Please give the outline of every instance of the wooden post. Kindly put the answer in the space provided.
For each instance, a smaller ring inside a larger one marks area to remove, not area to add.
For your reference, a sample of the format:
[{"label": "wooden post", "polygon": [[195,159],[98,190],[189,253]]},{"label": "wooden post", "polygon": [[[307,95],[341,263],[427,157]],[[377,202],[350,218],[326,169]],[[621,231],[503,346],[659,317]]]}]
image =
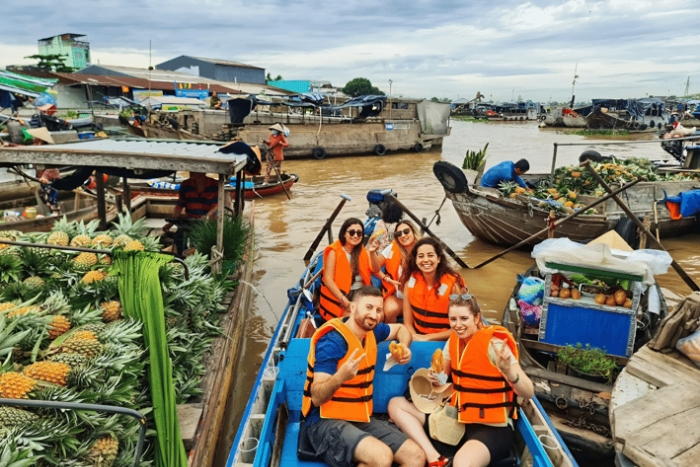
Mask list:
[{"label": "wooden post", "polygon": [[548,238],[554,238],[554,236],[555,228],[554,223],[556,219],[556,211],[554,210],[550,210],[548,221],[549,230],[548,233]]},{"label": "wooden post", "polygon": [[97,194],[97,199],[98,217],[100,221],[99,226],[99,230],[106,230],[107,226],[106,214],[105,195],[105,186],[102,172],[96,171],[95,174]]},{"label": "wooden post", "polygon": [[124,204],[126,207],[127,211],[131,212],[131,200],[130,187],[129,185],[126,177],[123,177],[123,181],[122,184],[123,186]]},{"label": "wooden post", "polygon": [[554,176],[556,168],[556,164],[558,148],[558,144],[554,142],[554,145],[552,163],[550,175],[550,182],[553,186],[554,182]]},{"label": "wooden post", "polygon": [[223,244],[223,236],[225,212],[225,185],[227,177],[223,174],[219,174],[218,191],[218,205],[217,228],[217,236],[216,249],[219,255],[223,255],[221,259],[217,259],[212,266],[212,271],[217,273],[221,271],[223,256],[224,245]]}]

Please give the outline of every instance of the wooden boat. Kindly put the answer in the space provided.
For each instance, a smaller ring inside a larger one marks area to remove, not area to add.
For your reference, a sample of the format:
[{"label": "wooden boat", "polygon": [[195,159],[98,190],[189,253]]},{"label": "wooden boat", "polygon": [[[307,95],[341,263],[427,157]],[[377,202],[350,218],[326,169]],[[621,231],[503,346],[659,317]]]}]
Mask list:
[{"label": "wooden boat", "polygon": [[[273,175],[268,184],[263,184],[264,176],[258,176],[246,178],[244,189],[244,199],[257,199],[281,193],[291,190],[292,186],[299,180],[299,176],[295,174],[281,173],[282,183]],[[133,197],[140,195],[171,197],[177,197],[178,193],[177,189],[169,188],[160,188],[154,187],[143,181],[130,183],[131,195]],[[226,191],[230,192],[232,199],[235,199],[235,186],[227,185]]]},{"label": "wooden boat", "polygon": [[[439,161],[433,166],[437,177],[443,184],[446,195],[451,201],[462,222],[473,235],[487,242],[500,245],[514,245],[536,233],[546,226],[545,221],[549,214],[549,210],[538,206],[539,200],[522,196],[515,199],[504,198],[498,190],[477,186],[468,186],[462,170],[446,161]],[[614,200],[610,199],[596,208],[598,214],[582,215],[557,227],[554,232],[555,237],[566,237],[579,242],[595,238],[616,227],[623,218],[627,221],[625,214]],[[695,189],[698,185],[698,181],[681,181],[677,182],[640,182],[625,192],[625,202],[636,216],[654,218],[654,206],[657,200],[663,199],[665,191],[668,196],[675,196],[684,191]],[[657,204],[658,223],[652,221],[652,230],[658,226],[661,237],[667,237],[682,235],[691,231],[696,223],[695,217],[672,220],[665,204]],[[579,200],[585,206],[598,198],[580,195]],[[542,240],[540,238],[529,241],[530,247]],[[557,213],[557,218],[565,217],[565,214]]]},{"label": "wooden boat", "polygon": [[[272,338],[243,416],[228,458],[227,467],[257,466],[262,467],[282,465],[286,467],[303,466],[313,467],[326,465],[318,461],[300,461],[297,456],[300,413],[303,386],[305,381],[310,339],[297,336],[302,318],[314,312],[308,296],[298,287],[288,292],[290,299]],[[516,457],[496,465],[501,466],[530,465],[537,466],[577,466],[536,399],[532,399],[520,408],[520,416],[516,423]],[[375,415],[385,411],[389,400],[393,397],[403,394],[413,368],[428,367],[433,351],[445,344],[436,342],[414,342],[412,346],[413,360],[410,365],[396,366],[387,372],[376,371],[374,383],[374,401]],[[312,261],[301,277],[299,284],[309,287],[311,294],[317,287],[313,277],[319,265],[320,253]],[[382,368],[388,349],[388,342],[379,343],[377,368]],[[540,440],[552,441],[551,448],[547,452]]]},{"label": "wooden boat", "polygon": [[[626,345],[626,351],[609,354],[622,368],[629,361],[628,356],[645,344],[653,335],[661,320],[667,313],[667,308],[658,285],[654,285],[660,299],[660,313],[656,315],[646,306],[648,292],[639,294],[639,308],[627,315],[621,314],[620,307],[610,307],[596,304],[592,299],[583,298],[579,301],[550,297],[548,292],[551,282],[551,275],[547,275],[542,315],[538,328],[527,327],[521,318],[517,302],[520,283],[515,286],[508,306],[503,315],[503,325],[509,329],[519,344],[521,364],[535,385],[535,392],[548,415],[578,462],[588,465],[609,464],[614,457],[613,443],[609,419],[610,395],[613,391],[612,383],[604,378],[597,379],[575,372],[558,362],[556,354],[564,345],[552,344],[552,340],[564,341],[569,337],[568,345],[590,344],[594,347],[613,348]],[[605,329],[597,342],[582,342],[582,328],[592,327],[594,322]],[[540,277],[537,267],[533,266],[523,275]],[[579,270],[570,267],[561,270]],[[589,271],[594,275],[601,271]]]}]

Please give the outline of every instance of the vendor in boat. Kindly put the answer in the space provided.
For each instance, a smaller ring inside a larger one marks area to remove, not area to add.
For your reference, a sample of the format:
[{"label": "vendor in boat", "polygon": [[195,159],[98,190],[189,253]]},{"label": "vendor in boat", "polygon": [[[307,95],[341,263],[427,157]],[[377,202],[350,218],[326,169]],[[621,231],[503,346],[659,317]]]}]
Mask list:
[{"label": "vendor in boat", "polygon": [[523,188],[528,188],[525,182],[520,176],[526,173],[530,169],[529,162],[525,159],[521,159],[516,162],[508,161],[502,162],[492,167],[483,174],[480,185],[484,187],[494,188],[498,188],[498,185],[503,182],[515,182]]},{"label": "vendor in boat", "polygon": [[432,237],[425,237],[416,242],[407,260],[407,266],[402,274],[400,281],[403,285],[403,313],[404,323],[411,333],[415,341],[442,341],[447,340],[450,334],[450,326],[448,317],[449,295],[454,294],[460,294],[469,291],[462,277],[450,267],[448,260],[440,243]]},{"label": "vendor in boat", "polygon": [[387,323],[394,323],[399,314],[403,312],[403,285],[399,280],[407,266],[407,262],[415,244],[421,238],[421,234],[412,222],[407,220],[399,222],[394,231],[393,241],[383,249],[380,249],[380,242],[376,240],[369,243],[367,247],[370,258],[370,264],[372,272],[381,279],[384,298],[384,318]]},{"label": "vendor in boat", "polygon": [[57,168],[48,168],[46,169],[37,171],[37,176],[41,185],[40,190],[40,196],[42,200],[49,208],[53,216],[54,215],[61,215],[61,209],[58,200],[59,191],[52,187],[52,182],[61,178],[61,174]]},{"label": "vendor in boat", "polygon": [[[190,177],[181,183],[179,190],[178,200],[173,211],[173,218],[198,219],[203,219],[208,220],[215,216],[218,209],[218,181],[206,176],[206,174],[201,172],[190,172]],[[180,254],[185,250],[185,230],[187,230],[184,224],[179,226],[174,239],[176,247]],[[169,232],[174,223],[167,222],[163,227],[164,232]]]},{"label": "vendor in boat", "polygon": [[211,96],[210,99],[210,108],[215,109],[221,109],[222,107],[222,102],[218,95],[216,91],[213,91]]},{"label": "vendor in boat", "polygon": [[[273,169],[273,165],[277,167],[277,172],[281,172],[281,165],[284,160],[283,148],[288,148],[289,146],[284,134],[285,129],[279,122],[270,127],[271,133],[269,140],[263,140],[262,142],[268,147],[268,151],[266,158],[267,163],[265,176],[263,183],[265,184],[269,183],[270,176]],[[268,152],[272,151],[272,157]]]},{"label": "vendor in boat", "polygon": [[352,291],[362,286],[371,284],[371,273],[369,255],[363,244],[364,227],[362,221],[356,218],[349,218],[341,226],[339,233],[339,239],[324,249],[323,257],[323,272],[321,284],[319,307],[320,314],[324,321],[347,315],[352,298]]},{"label": "vendor in boat", "polygon": [[454,392],[449,405],[458,408],[458,421],[465,425],[464,434],[455,446],[431,439],[427,414],[433,411],[436,405],[427,399],[410,402],[403,397],[396,397],[389,402],[388,413],[397,426],[421,446],[430,467],[442,467],[449,464],[451,458],[454,466],[484,467],[509,456],[513,443],[513,420],[518,417],[516,396],[526,399],[533,397],[534,391],[533,383],[518,364],[518,349],[513,337],[507,329],[501,326],[485,326],[477,300],[469,294],[450,296],[449,319],[451,329],[449,339],[444,348],[442,366],[435,356],[428,377],[434,388],[440,384],[438,377],[442,372],[441,379],[451,374]]},{"label": "vendor in boat", "polygon": [[373,286],[363,286],[357,290],[349,307],[350,315],[346,318],[333,319],[322,326],[314,333],[308,358],[308,367],[302,402],[302,422],[309,442],[319,458],[332,467],[342,467],[358,465],[389,467],[394,463],[404,467],[425,467],[425,457],[420,447],[391,422],[374,418],[372,397],[374,372],[377,359],[377,342],[398,339],[400,347],[397,363],[406,364],[411,360],[411,335],[403,325],[381,323],[383,301],[381,292]]}]

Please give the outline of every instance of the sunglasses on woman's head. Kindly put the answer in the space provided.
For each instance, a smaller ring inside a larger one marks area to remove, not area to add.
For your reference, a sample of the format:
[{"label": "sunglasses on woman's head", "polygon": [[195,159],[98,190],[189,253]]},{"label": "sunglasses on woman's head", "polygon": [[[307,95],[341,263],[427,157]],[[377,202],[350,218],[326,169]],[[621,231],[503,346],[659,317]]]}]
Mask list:
[{"label": "sunglasses on woman's head", "polygon": [[352,229],[348,229],[345,233],[352,237],[360,237],[363,235],[363,231],[359,229],[357,230]]},{"label": "sunglasses on woman's head", "polygon": [[412,233],[412,231],[410,228],[406,228],[406,229],[396,231],[396,236],[398,237],[402,236],[407,235],[410,233]]},{"label": "sunglasses on woman's head", "polygon": [[465,300],[469,300],[472,298],[472,294],[452,294],[448,297],[451,301],[455,301],[461,299]]}]

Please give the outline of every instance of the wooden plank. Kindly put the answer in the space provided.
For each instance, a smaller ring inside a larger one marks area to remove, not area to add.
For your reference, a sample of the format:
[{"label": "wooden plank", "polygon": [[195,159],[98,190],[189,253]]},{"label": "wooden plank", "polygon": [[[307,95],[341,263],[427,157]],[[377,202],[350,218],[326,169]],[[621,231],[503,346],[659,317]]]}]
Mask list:
[{"label": "wooden plank", "polygon": [[[659,420],[647,427],[632,433],[625,444],[638,446],[653,457],[663,459],[672,459],[700,444],[700,406]],[[683,396],[677,393],[676,398]],[[667,403],[675,399],[669,399]]]},{"label": "wooden plank", "polygon": [[194,443],[195,436],[203,410],[203,404],[199,403],[193,403],[191,404],[185,404],[177,405],[178,421],[179,421],[181,438],[182,438],[185,445],[185,450],[190,450]]},{"label": "wooden plank", "polygon": [[677,384],[686,381],[696,381],[700,379],[700,370],[695,367],[689,360],[686,363],[681,355],[670,356],[659,352],[654,351],[645,346],[635,354],[627,368],[630,373],[656,386],[661,387]]},{"label": "wooden plank", "polygon": [[676,467],[674,463],[669,459],[660,459],[649,456],[644,450],[634,446],[624,446],[622,453],[630,459],[635,464],[639,467]]},{"label": "wooden plank", "polygon": [[678,467],[697,467],[700,456],[700,444],[698,444],[687,450],[673,459],[675,463]]},{"label": "wooden plank", "polygon": [[585,380],[575,377],[548,371],[543,369],[531,367],[527,367],[522,369],[527,375],[549,380],[549,381],[564,384],[597,393],[602,392],[612,392],[612,386]]}]

